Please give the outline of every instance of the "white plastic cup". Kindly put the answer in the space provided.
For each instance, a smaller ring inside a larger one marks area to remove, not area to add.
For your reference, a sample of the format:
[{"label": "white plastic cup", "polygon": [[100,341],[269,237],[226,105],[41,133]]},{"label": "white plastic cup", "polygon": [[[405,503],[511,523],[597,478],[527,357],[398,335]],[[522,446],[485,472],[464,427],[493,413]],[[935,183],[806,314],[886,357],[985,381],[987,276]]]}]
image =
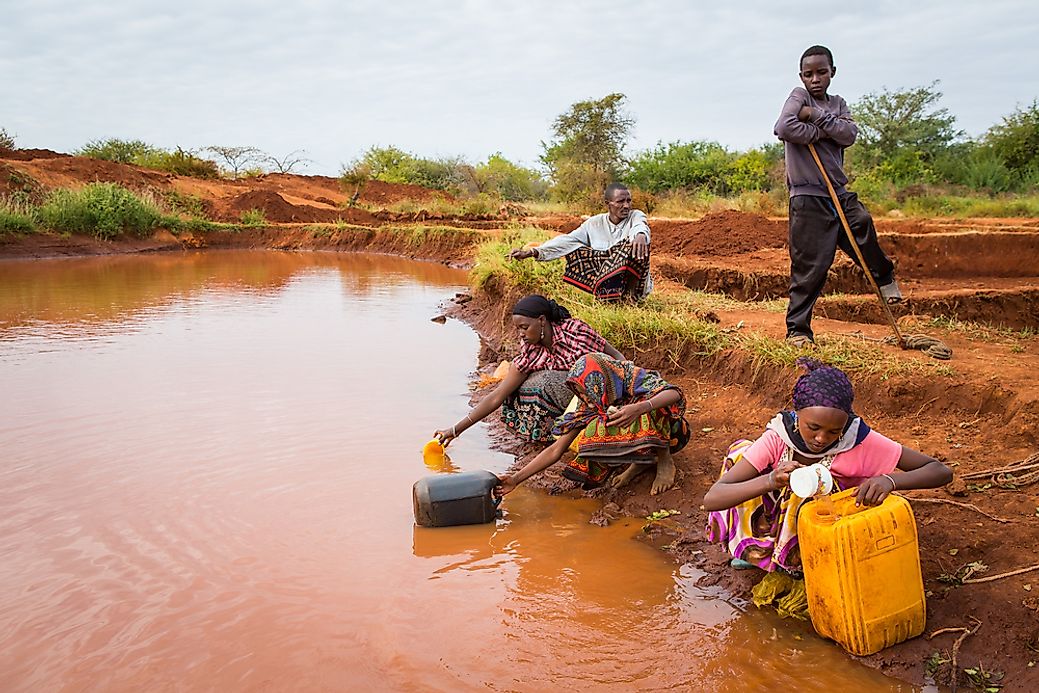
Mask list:
[{"label": "white plastic cup", "polygon": [[809,466],[798,468],[791,472],[789,480],[790,487],[793,493],[802,498],[809,498],[818,495],[829,494],[833,488],[833,479],[829,470],[821,464],[816,463]]}]

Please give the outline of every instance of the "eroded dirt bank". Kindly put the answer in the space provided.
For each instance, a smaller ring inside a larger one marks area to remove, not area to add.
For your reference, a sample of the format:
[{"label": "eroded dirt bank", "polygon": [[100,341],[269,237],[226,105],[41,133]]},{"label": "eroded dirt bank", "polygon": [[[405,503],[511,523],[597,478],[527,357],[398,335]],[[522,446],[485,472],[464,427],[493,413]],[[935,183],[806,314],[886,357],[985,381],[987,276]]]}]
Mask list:
[{"label": "eroded dirt bank", "polygon": [[[933,680],[926,664],[948,658],[959,631],[927,636],[947,628],[982,626],[962,643],[958,656],[958,668],[980,666],[1005,673],[1005,690],[1036,690],[1039,674],[1032,663],[1039,658],[1039,572],[984,583],[954,586],[946,582],[966,564],[978,561],[990,567],[989,575],[1035,564],[1034,547],[1039,544],[1039,498],[1034,487],[1017,490],[993,488],[968,495],[961,475],[1021,459],[1036,450],[1039,408],[1032,394],[1007,389],[992,380],[976,381],[967,376],[948,383],[929,382],[920,377],[857,379],[856,386],[857,407],[870,424],[890,437],[955,465],[956,481],[947,489],[908,492],[918,524],[923,572],[928,598],[928,621],[925,635],[867,658],[863,662],[918,685]],[[760,574],[730,570],[723,550],[704,541],[705,514],[700,505],[703,494],[717,475],[723,453],[734,439],[757,437],[770,417],[787,403],[795,372],[791,369],[760,368],[748,356],[731,352],[708,358],[689,356],[679,359],[681,370],[660,352],[648,349],[637,354],[638,363],[659,369],[686,391],[695,438],[677,457],[679,487],[658,497],[649,495],[649,474],[637,481],[632,489],[591,491],[604,505],[589,521],[604,522],[623,515],[646,516],[658,509],[678,509],[681,514],[650,526],[645,539],[708,573],[704,584],[719,584],[745,599]],[[507,310],[516,296],[484,294],[451,309],[454,316],[473,325],[484,340],[483,359],[488,368],[515,352],[514,339],[507,326]],[[552,469],[531,483],[551,493],[582,494]],[[539,448],[521,444],[500,430],[499,444],[516,455],[519,467]],[[939,666],[938,682],[948,683],[949,663]]]}]

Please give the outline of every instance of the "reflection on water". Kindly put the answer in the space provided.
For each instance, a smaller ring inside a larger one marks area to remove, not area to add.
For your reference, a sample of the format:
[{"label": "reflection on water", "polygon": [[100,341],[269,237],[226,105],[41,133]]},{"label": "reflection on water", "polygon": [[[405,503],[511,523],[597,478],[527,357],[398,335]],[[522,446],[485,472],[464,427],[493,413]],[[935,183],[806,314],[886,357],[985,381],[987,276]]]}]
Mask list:
[{"label": "reflection on water", "polygon": [[[465,387],[479,350],[476,336],[465,325],[430,323],[439,302],[464,285],[464,272],[377,255],[217,252],[0,264],[0,590],[0,666],[6,690],[545,690],[568,686],[580,690],[737,689],[784,685],[823,691],[838,677],[846,690],[907,690],[851,662],[809,633],[695,587],[696,575],[635,540],[637,520],[601,529],[587,524],[593,501],[553,498],[521,489],[507,498],[505,519],[491,525],[436,529],[414,527],[409,496],[412,482],[429,472],[419,452],[436,427],[467,412]],[[504,470],[510,459],[490,450],[484,426],[475,426],[451,446],[453,468]]]}]

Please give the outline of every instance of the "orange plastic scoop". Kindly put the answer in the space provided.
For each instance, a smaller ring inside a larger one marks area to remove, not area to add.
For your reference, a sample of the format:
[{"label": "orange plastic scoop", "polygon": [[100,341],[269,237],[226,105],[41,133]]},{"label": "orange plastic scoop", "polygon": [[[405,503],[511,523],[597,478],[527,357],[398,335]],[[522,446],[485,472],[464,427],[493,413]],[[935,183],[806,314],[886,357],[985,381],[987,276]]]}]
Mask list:
[{"label": "orange plastic scoop", "polygon": [[443,446],[438,439],[433,439],[425,444],[422,451],[423,456],[434,455],[444,455],[445,451]]}]

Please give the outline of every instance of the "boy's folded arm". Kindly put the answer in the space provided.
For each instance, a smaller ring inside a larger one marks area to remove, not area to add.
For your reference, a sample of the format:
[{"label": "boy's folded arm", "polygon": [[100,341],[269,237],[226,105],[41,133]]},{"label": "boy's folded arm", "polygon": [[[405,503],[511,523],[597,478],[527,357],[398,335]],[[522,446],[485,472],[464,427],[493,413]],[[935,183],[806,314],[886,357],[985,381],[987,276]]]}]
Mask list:
[{"label": "boy's folded arm", "polygon": [[839,145],[847,147],[853,144],[857,137],[857,127],[846,104],[842,98],[839,112],[835,114],[826,112],[818,108],[813,108],[813,114],[811,120],[825,136],[831,139]]},{"label": "boy's folded arm", "polygon": [[823,135],[822,130],[816,125],[810,122],[803,122],[798,119],[798,114],[801,108],[806,104],[804,98],[795,90],[786,101],[773,131],[780,140],[797,144],[805,144],[817,142]]}]

